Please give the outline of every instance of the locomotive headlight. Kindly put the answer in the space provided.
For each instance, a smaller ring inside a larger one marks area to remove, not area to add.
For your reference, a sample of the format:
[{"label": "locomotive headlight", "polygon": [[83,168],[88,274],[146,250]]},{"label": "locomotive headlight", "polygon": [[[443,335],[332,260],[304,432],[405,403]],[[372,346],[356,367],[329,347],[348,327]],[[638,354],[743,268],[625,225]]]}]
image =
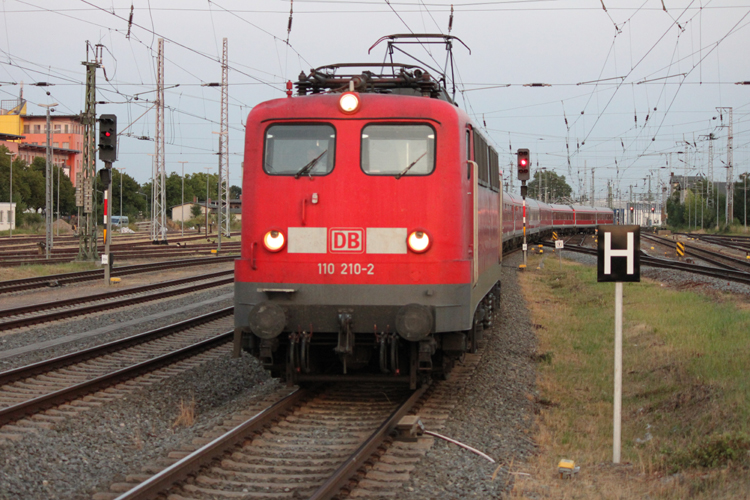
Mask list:
[{"label": "locomotive headlight", "polygon": [[412,232],[408,237],[407,242],[408,245],[411,250],[416,253],[424,253],[430,248],[431,242],[430,236],[424,231],[417,230]]},{"label": "locomotive headlight", "polygon": [[270,230],[264,235],[263,242],[266,249],[272,252],[278,252],[284,247],[285,243],[285,237],[283,233],[277,230]]},{"label": "locomotive headlight", "polygon": [[357,112],[360,107],[360,99],[358,94],[353,92],[345,92],[341,97],[339,103],[340,109],[343,113],[348,114],[353,114]]}]

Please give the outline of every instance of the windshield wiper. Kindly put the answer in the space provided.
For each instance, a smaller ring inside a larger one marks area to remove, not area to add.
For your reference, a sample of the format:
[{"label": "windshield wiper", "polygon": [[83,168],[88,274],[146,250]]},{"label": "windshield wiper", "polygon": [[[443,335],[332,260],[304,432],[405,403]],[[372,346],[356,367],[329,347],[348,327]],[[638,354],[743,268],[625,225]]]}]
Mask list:
[{"label": "windshield wiper", "polygon": [[426,151],[406,167],[405,169],[395,176],[395,179],[399,179],[400,177],[404,175],[418,162],[427,154],[427,151]]},{"label": "windshield wiper", "polygon": [[300,169],[295,175],[295,179],[298,179],[302,175],[306,174],[312,170],[320,159],[327,153],[327,149],[322,152],[322,153]]}]

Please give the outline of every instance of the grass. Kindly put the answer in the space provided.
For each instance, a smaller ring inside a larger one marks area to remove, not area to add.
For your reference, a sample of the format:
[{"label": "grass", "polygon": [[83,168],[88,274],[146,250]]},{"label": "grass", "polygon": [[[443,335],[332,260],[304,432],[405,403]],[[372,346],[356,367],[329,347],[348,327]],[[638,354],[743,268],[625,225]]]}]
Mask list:
[{"label": "grass", "polygon": [[45,265],[26,265],[10,267],[0,267],[0,281],[53,275],[58,274],[84,271],[102,269],[100,262],[71,262],[65,263]]},{"label": "grass", "polygon": [[[596,269],[564,261],[561,269],[556,261],[537,271],[539,256],[532,256],[527,271],[519,276],[530,309],[532,323],[537,324],[539,372],[538,385],[539,416],[536,440],[541,450],[532,467],[532,479],[518,481],[514,492],[518,497],[535,496],[562,498],[624,498],[649,496],[653,498],[743,498],[750,489],[750,379],[746,371],[750,365],[750,309],[736,297],[711,291],[678,291],[650,281],[624,284],[622,439],[622,465],[612,466],[612,432],[614,320],[614,284],[596,283]],[[580,478],[567,482],[556,479],[556,464],[561,458],[572,458],[582,469]]]}]

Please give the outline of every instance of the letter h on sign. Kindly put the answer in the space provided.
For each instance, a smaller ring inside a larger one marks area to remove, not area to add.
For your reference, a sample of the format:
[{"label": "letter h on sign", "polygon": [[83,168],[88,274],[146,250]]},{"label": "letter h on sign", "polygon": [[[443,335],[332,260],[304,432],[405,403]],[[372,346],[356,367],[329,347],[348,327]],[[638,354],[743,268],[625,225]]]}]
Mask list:
[{"label": "letter h on sign", "polygon": [[640,227],[636,225],[599,225],[598,230],[598,282],[640,282]]}]

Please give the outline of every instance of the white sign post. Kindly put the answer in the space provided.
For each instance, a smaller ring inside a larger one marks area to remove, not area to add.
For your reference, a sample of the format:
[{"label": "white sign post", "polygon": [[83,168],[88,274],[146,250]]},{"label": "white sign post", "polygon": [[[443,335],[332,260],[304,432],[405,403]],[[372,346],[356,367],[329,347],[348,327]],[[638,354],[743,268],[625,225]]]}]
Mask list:
[{"label": "white sign post", "polygon": [[558,254],[559,258],[559,263],[561,269],[561,261],[562,251],[564,247],[564,243],[563,240],[557,239],[559,240],[555,240],[555,249],[560,251],[559,252]]},{"label": "white sign post", "polygon": [[620,463],[621,453],[621,410],[622,388],[622,326],[623,282],[640,282],[640,226],[610,225],[598,227],[598,282],[615,282],[615,351],[614,374],[613,449],[613,463]]}]

